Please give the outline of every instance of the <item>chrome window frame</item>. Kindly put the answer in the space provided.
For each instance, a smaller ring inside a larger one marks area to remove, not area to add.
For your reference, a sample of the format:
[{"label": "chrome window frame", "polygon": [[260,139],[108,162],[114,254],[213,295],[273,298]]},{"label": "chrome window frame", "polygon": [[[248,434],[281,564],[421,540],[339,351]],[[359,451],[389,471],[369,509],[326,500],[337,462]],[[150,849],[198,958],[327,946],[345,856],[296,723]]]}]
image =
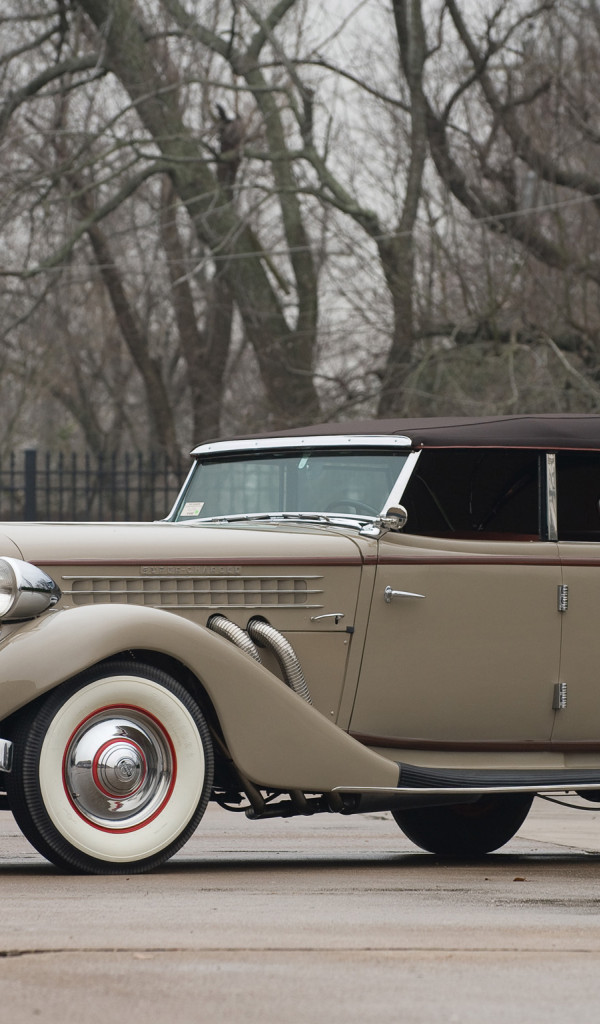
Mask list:
[{"label": "chrome window frame", "polygon": [[[233,441],[216,441],[197,446],[191,453],[194,460],[172,508],[164,522],[172,522],[183,493],[187,488],[196,467],[195,463],[204,456],[257,454],[261,452],[290,451],[306,448],[336,448],[342,451],[346,448],[411,448],[412,440],[404,435],[393,436],[377,435],[324,435],[310,436],[304,435],[299,437],[255,438]],[[545,462],[545,484],[542,495],[546,525],[546,540],[558,541],[557,481],[556,454],[545,452],[544,456]],[[409,451],[406,460],[380,512],[383,516],[388,508],[400,505],[404,492],[422,453],[422,449]]]},{"label": "chrome window frame", "polygon": [[545,506],[547,537],[548,541],[558,541],[558,515],[557,492],[557,478],[556,457],[556,453],[546,453],[545,462]]}]

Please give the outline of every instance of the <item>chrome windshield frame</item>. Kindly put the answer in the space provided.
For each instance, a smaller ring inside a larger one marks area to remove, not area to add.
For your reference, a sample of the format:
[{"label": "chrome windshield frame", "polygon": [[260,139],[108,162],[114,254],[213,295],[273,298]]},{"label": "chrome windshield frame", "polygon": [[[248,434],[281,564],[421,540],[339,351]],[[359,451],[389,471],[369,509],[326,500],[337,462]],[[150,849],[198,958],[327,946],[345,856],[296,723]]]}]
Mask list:
[{"label": "chrome windshield frame", "polygon": [[[401,435],[396,436],[382,435],[318,435],[312,436],[247,439],[236,441],[216,441],[197,446],[191,453],[194,461],[165,522],[178,522],[175,518],[177,510],[196,470],[197,464],[204,456],[217,457],[227,455],[257,455],[262,452],[291,451],[307,448],[314,449],[338,449],[341,453],[348,448],[409,449],[412,443],[409,437]],[[390,505],[398,503],[421,452],[408,452],[408,456],[389,495],[380,511],[382,515]],[[202,517],[194,521],[202,523]],[[364,521],[364,516],[359,518]]]},{"label": "chrome windshield frame", "polygon": [[421,450],[417,450],[409,453],[400,473],[380,513],[384,514],[389,508],[400,504],[403,496],[404,491],[419,459],[421,454]]},{"label": "chrome windshield frame", "polygon": [[283,437],[243,439],[235,441],[217,441],[199,445],[190,453],[196,459],[204,455],[229,454],[291,449],[331,447],[335,448],[354,447],[393,447],[410,448],[412,443],[409,437],[401,435],[314,435],[316,436],[305,435],[296,437]]}]

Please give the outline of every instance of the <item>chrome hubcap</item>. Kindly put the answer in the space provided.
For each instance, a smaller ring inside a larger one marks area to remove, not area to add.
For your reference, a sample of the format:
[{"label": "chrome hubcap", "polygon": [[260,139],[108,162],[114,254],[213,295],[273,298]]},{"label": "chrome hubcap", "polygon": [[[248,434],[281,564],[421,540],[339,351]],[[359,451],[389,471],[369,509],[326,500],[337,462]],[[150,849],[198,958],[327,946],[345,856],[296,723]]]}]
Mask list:
[{"label": "chrome hubcap", "polygon": [[147,774],[146,762],[142,749],[132,740],[126,737],[111,739],[96,751],[92,764],[92,774],[96,785],[100,791],[111,797],[122,799],[129,796],[137,790],[143,783]]},{"label": "chrome hubcap", "polygon": [[113,830],[138,828],[158,813],[169,798],[174,780],[176,767],[174,751],[168,736],[158,722],[137,708],[117,709],[111,708],[99,712],[83,722],[73,735],[66,750],[63,765],[64,786],[70,801],[80,815],[99,828]]}]

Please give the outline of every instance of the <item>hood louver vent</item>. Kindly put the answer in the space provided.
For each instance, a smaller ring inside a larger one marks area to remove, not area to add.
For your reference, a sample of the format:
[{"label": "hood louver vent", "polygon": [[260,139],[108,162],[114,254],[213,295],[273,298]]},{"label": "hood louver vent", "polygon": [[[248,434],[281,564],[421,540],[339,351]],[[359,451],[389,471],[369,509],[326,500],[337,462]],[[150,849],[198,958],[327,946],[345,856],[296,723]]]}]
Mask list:
[{"label": "hood louver vent", "polygon": [[231,577],[184,576],[154,576],[148,577],[120,577],[116,576],[64,577],[64,597],[70,597],[74,605],[118,603],[179,609],[193,608],[240,607],[255,609],[263,609],[300,606],[304,608],[322,608],[322,576],[307,577],[283,576],[272,577],[247,575]]}]

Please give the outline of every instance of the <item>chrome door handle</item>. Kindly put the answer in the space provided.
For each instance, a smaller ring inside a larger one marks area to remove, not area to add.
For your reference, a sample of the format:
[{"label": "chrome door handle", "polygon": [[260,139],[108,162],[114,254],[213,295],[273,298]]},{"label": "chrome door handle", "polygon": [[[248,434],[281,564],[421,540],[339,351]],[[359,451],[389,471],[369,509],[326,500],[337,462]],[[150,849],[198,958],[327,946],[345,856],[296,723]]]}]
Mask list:
[{"label": "chrome door handle", "polygon": [[384,593],[384,598],[386,603],[390,603],[394,597],[425,599],[425,595],[411,592],[395,590],[390,586],[386,586]]}]

